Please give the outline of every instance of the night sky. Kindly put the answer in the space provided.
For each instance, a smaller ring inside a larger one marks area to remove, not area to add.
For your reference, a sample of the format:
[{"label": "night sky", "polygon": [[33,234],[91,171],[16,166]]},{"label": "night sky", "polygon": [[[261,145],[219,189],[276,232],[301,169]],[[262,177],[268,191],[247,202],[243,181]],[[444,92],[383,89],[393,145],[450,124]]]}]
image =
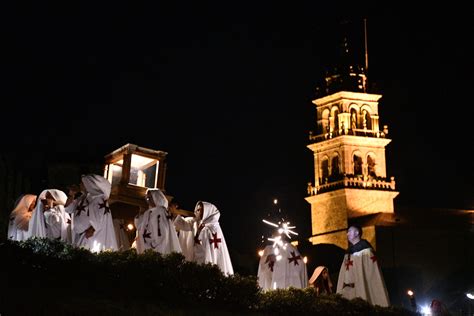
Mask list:
[{"label": "night sky", "polygon": [[384,95],[379,104],[380,126],[388,125],[391,142],[387,148],[387,174],[395,176],[400,194],[395,201],[399,205],[427,205],[437,207],[473,207],[473,170],[470,152],[474,114],[472,97],[474,65],[473,57],[474,12],[466,9],[433,8],[417,12],[403,7],[382,9],[320,6],[317,1],[297,3],[217,2],[211,5],[200,2],[171,4],[164,1],[151,7],[128,3],[101,4],[84,2],[55,5],[42,2],[28,6],[11,4],[2,10],[2,110],[1,139],[3,151],[25,154],[25,170],[39,176],[41,169],[59,162],[103,162],[103,156],[127,143],[168,152],[167,192],[177,198],[185,209],[192,210],[197,200],[212,201],[221,211],[221,224],[229,247],[253,252],[265,225],[261,221],[276,197],[304,239],[310,236],[310,205],[305,201],[307,181],[313,181],[313,156],[308,147],[308,130],[315,129],[316,111],[311,101],[316,98],[316,88],[328,66],[335,60],[341,22],[352,23],[354,55],[361,55],[362,18],[368,18],[369,82],[372,92]]}]

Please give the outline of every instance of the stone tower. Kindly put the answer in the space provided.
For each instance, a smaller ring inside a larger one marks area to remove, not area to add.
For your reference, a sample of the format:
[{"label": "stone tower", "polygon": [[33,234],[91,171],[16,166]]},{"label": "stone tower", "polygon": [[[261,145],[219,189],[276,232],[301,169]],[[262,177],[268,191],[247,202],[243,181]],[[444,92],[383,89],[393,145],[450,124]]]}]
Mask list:
[{"label": "stone tower", "polygon": [[[314,182],[308,183],[308,196],[306,200],[311,206],[312,244],[332,244],[345,249],[347,245],[346,229],[351,220],[373,214],[393,216],[394,210],[394,198],[399,194],[395,190],[395,177],[387,177],[386,170],[385,147],[392,141],[387,138],[388,130],[387,125],[380,129],[378,105],[381,95],[367,92],[367,78],[363,67],[352,65],[348,58],[349,52],[346,38],[344,38],[342,55],[339,66],[325,76],[323,95],[313,101],[316,107],[317,119],[316,132],[309,132],[310,143],[307,147],[314,153]],[[363,227],[364,237],[376,248],[375,223]]]}]

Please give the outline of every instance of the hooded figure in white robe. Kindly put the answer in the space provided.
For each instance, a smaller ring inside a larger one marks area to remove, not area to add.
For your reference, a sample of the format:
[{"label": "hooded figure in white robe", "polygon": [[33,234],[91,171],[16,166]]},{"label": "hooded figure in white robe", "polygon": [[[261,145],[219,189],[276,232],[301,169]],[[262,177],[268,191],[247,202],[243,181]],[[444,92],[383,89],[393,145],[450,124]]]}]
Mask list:
[{"label": "hooded figure in white robe", "polygon": [[308,284],[307,267],[298,249],[290,243],[287,243],[283,246],[276,246],[274,249],[274,253],[276,257],[276,260],[273,267],[272,282],[272,289],[285,289],[290,287],[299,288],[306,288]]},{"label": "hooded figure in white robe", "polygon": [[317,295],[325,294],[329,294],[333,293],[333,285],[330,277],[328,268],[325,266],[317,266],[314,271],[310,279],[309,280],[309,286],[314,287]]},{"label": "hooded figure in white robe", "polygon": [[116,235],[118,250],[122,251],[130,249],[130,242],[126,229],[126,224],[124,219],[122,219],[114,218],[113,220],[114,228]]},{"label": "hooded figure in white robe", "polygon": [[219,224],[220,212],[213,204],[207,202],[199,201],[196,206],[194,211],[195,215],[194,219],[186,219],[179,215],[175,219],[176,228],[186,231],[192,230],[194,235],[193,242],[194,242],[193,249],[192,260],[200,264],[209,263],[216,264],[225,275],[232,275],[234,273],[230,257],[224,236]]},{"label": "hooded figure in white robe", "polygon": [[257,275],[258,279],[258,283],[261,288],[265,291],[272,289],[272,276],[273,278],[274,265],[276,261],[276,256],[274,253],[274,249],[272,245],[267,245],[264,249],[261,257],[260,257]]},{"label": "hooded figure in white robe", "polygon": [[77,198],[66,207],[66,212],[73,214],[72,225],[72,229],[74,237],[73,244],[78,247],[88,249],[92,252],[110,251],[114,251],[118,250],[116,236],[112,217],[108,202],[111,190],[111,185],[109,181],[100,175],[92,174],[88,175],[83,175],[81,179],[81,187],[85,194]]},{"label": "hooded figure in white robe", "polygon": [[135,223],[137,228],[136,237],[136,245],[137,253],[143,253],[145,250],[150,249],[163,254],[168,254],[172,252],[177,252],[181,253],[181,249],[175,227],[171,221],[171,217],[167,210],[168,206],[168,201],[166,197],[160,189],[149,189],[146,196],[149,207],[144,213],[140,214]]},{"label": "hooded figure in white robe", "polygon": [[70,216],[65,211],[64,206],[68,197],[63,191],[55,189],[49,189],[41,192],[38,198],[36,205],[35,210],[29,223],[28,237],[35,237],[55,239],[68,243],[70,243],[70,237],[68,227],[70,224]]},{"label": "hooded figure in white robe", "polygon": [[37,197],[36,195],[28,194],[24,194],[16,204],[14,210],[10,213],[8,229],[7,236],[8,239],[18,241],[23,241],[28,239],[28,230],[29,222],[32,216],[34,210]]},{"label": "hooded figure in white robe", "polygon": [[390,305],[388,294],[382,274],[376,258],[374,250],[368,241],[360,238],[362,235],[362,228],[355,226],[350,226],[347,233],[350,246],[347,253],[345,254],[343,262],[340,269],[337,286],[337,293],[348,299],[359,297],[367,301],[371,304],[386,307]]},{"label": "hooded figure in white robe", "polygon": [[181,215],[177,215],[174,221],[174,225],[178,232],[178,238],[182,252],[182,253],[187,261],[194,261],[194,217],[190,216],[186,217],[182,217]]},{"label": "hooded figure in white robe", "polygon": [[137,254],[138,253],[142,253],[144,251],[142,247],[140,250],[140,252],[139,251],[137,247],[137,239],[139,235],[139,230],[140,232],[143,221],[144,217],[143,216],[146,210],[142,207],[141,206],[137,215],[136,215],[134,219],[135,230],[135,237],[131,245],[131,248],[133,248],[137,250]]}]

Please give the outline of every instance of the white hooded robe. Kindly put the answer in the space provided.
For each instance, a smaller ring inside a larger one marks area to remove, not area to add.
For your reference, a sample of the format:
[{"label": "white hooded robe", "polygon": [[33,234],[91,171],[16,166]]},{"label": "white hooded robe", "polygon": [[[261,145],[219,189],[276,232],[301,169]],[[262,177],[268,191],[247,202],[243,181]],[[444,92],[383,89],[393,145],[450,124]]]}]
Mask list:
[{"label": "white hooded robe", "polygon": [[113,219],[114,228],[116,235],[118,250],[122,251],[130,249],[130,241],[125,228],[126,223],[125,223],[124,219],[120,219],[114,218],[116,219]]},{"label": "white hooded robe", "polygon": [[[82,182],[87,192],[88,193],[73,201],[66,209],[67,212],[73,214],[72,224],[73,238],[73,244],[78,247],[88,249],[92,252],[99,252],[107,250],[115,251],[118,250],[116,236],[111,213],[108,203],[108,199],[110,195],[111,185],[109,181],[100,175],[93,174],[82,176]],[[95,231],[91,237],[86,237],[85,231],[92,226]]]},{"label": "white hooded robe", "polygon": [[164,254],[168,254],[172,252],[177,252],[181,253],[181,249],[176,230],[171,220],[170,215],[167,210],[168,206],[168,201],[162,191],[158,189],[149,189],[148,192],[150,192],[154,202],[155,206],[147,210],[136,219],[135,223],[137,228],[136,243],[136,248],[138,253],[142,253],[148,249],[152,249],[157,252]]},{"label": "white hooded robe", "polygon": [[308,284],[307,267],[298,249],[289,243],[284,246],[277,246],[278,252],[275,253],[277,259],[274,264],[273,268],[272,283],[272,289],[285,289],[290,287],[299,288],[306,288]]},{"label": "white hooded robe", "polygon": [[198,220],[194,217],[183,217],[178,214],[174,221],[175,226],[179,231],[179,237],[183,253],[187,261],[194,261],[201,264],[206,263],[211,263],[216,264],[225,275],[230,275],[234,274],[230,257],[223,233],[221,229],[218,221],[220,217],[220,212],[213,204],[206,202],[197,202],[195,209],[195,214],[199,203],[203,204],[202,220]]},{"label": "white hooded robe", "polygon": [[[35,237],[55,239],[68,243],[70,243],[70,237],[68,227],[70,224],[70,216],[65,212],[64,205],[67,199],[67,195],[63,191],[55,189],[49,189],[41,192],[41,193],[38,197],[37,203],[31,219],[29,223],[28,237]],[[44,205],[42,201],[48,192],[52,195],[57,205],[48,210],[44,211]]]},{"label": "white hooded robe", "polygon": [[225,275],[233,275],[234,273],[232,264],[224,236],[219,223],[220,213],[216,206],[208,202],[199,202],[196,204],[195,215],[198,203],[203,203],[202,220],[194,221],[194,261],[201,264],[206,263],[216,264]]},{"label": "white hooded robe", "polygon": [[274,249],[272,245],[267,245],[264,249],[262,256],[260,257],[257,275],[258,279],[258,283],[261,288],[265,291],[272,289],[272,278],[274,269],[274,265],[276,260],[276,256],[274,253]]},{"label": "white hooded robe", "polygon": [[36,195],[28,194],[22,196],[20,200],[17,204],[15,208],[11,213],[9,218],[9,222],[7,236],[8,239],[18,241],[23,241],[28,239],[28,230],[29,222],[31,219],[33,211],[29,213],[30,206],[36,202]]},{"label": "white hooded robe", "polygon": [[346,254],[340,269],[337,286],[337,293],[348,299],[359,297],[369,302],[370,304],[385,307],[389,306],[389,300],[387,291],[382,274],[375,255],[371,248],[367,248],[351,254]]},{"label": "white hooded robe", "polygon": [[178,239],[181,247],[182,253],[187,261],[194,261],[194,217],[183,217],[178,214],[174,221],[174,225],[178,232]]}]

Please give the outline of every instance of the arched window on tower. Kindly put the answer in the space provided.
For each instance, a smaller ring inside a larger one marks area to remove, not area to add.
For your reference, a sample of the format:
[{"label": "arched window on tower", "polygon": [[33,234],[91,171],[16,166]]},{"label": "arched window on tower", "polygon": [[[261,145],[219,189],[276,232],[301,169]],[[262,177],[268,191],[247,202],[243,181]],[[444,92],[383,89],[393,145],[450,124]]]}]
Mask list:
[{"label": "arched window on tower", "polygon": [[372,128],[372,122],[370,114],[367,110],[364,109],[362,112],[363,124],[363,128],[366,129],[371,130]]},{"label": "arched window on tower", "polygon": [[368,175],[375,178],[376,177],[376,173],[375,169],[376,161],[374,156],[369,154],[367,157]]},{"label": "arched window on tower", "polygon": [[338,135],[339,133],[340,126],[339,125],[339,116],[338,118],[339,111],[338,107],[334,106],[332,109],[331,115],[333,119],[334,124],[335,125],[331,127],[334,129],[332,129],[335,135]]},{"label": "arched window on tower", "polygon": [[321,121],[322,125],[322,129],[321,134],[324,134],[330,132],[328,131],[329,127],[329,119],[330,113],[329,109],[325,109],[322,113]]},{"label": "arched window on tower", "polygon": [[351,119],[350,117],[351,122],[350,129],[351,129],[353,134],[355,134],[355,129],[357,129],[357,110],[353,108],[352,108],[350,112],[351,112]]},{"label": "arched window on tower", "polygon": [[322,160],[321,165],[321,183],[325,184],[326,183],[327,183],[329,176],[329,162],[328,157],[324,157]]},{"label": "arched window on tower", "polygon": [[338,178],[336,177],[340,174],[339,157],[336,153],[336,156],[333,157],[331,161],[331,177],[334,178]]},{"label": "arched window on tower", "polygon": [[359,176],[363,175],[363,164],[362,157],[358,154],[354,154],[353,158],[354,170],[354,174],[355,176]]}]

